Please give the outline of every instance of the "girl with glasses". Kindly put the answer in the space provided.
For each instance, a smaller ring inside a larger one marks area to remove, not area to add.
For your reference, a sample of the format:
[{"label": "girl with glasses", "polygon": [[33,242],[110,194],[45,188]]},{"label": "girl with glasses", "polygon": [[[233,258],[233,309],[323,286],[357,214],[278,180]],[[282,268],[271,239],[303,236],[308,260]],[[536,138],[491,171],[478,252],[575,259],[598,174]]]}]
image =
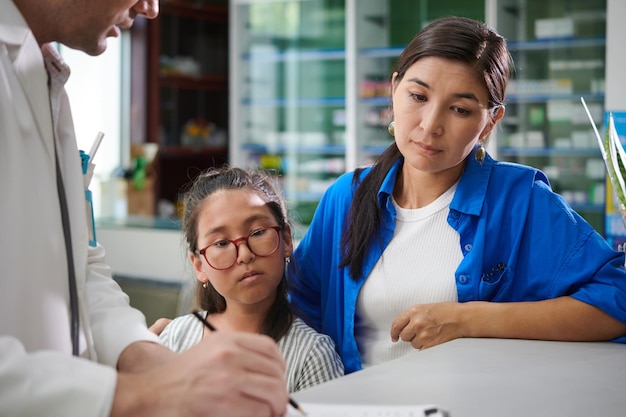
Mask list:
[{"label": "girl with glasses", "polygon": [[[293,252],[293,243],[284,200],[268,175],[260,171],[248,171],[237,168],[211,169],[199,176],[184,193],[183,231],[189,248],[189,257],[197,279],[197,304],[203,311],[202,316],[220,331],[244,331],[268,335],[276,341],[286,360],[288,391],[294,392],[343,375],[344,369],[334,344],[328,336],[318,333],[292,314],[288,303],[285,267]],[[166,326],[160,335],[161,342],[178,353],[201,341],[206,330],[192,313],[175,319]]]}]

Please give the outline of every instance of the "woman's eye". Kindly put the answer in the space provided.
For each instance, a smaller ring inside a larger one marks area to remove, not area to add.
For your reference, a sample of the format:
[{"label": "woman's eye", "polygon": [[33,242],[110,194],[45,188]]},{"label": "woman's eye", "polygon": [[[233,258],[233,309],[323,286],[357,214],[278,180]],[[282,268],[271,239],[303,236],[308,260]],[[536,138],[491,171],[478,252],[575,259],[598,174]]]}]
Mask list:
[{"label": "woman's eye", "polygon": [[462,115],[468,115],[472,112],[471,111],[460,107],[456,107],[456,106],[452,108],[452,110]]},{"label": "woman's eye", "polygon": [[251,237],[258,237],[263,235],[266,231],[266,229],[262,228],[264,229],[258,229],[254,231],[253,231],[248,235]]},{"label": "woman's eye", "polygon": [[427,98],[423,95],[422,94],[410,93],[411,96],[414,100],[419,101],[425,101],[426,99]]}]

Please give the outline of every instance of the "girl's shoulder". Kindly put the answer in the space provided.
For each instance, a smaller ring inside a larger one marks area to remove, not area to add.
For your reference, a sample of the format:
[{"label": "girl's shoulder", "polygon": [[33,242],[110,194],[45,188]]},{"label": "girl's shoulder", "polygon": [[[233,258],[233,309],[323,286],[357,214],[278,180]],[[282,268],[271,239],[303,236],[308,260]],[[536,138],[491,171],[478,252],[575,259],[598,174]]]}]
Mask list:
[{"label": "girl's shoulder", "polygon": [[319,332],[307,324],[300,318],[296,318],[283,338],[285,342],[296,341],[314,344],[322,342],[328,342],[332,343],[332,339],[327,335]]},{"label": "girl's shoulder", "polygon": [[315,334],[322,335],[322,334],[318,332],[306,323],[305,321],[298,317],[296,317],[293,322],[291,326],[290,331],[306,333],[307,334]]},{"label": "girl's shoulder", "polygon": [[200,341],[202,337],[203,325],[193,314],[188,314],[174,318],[163,330],[159,337],[159,340],[173,351],[180,352],[189,348]]},{"label": "girl's shoulder", "polygon": [[196,318],[194,314],[187,314],[185,315],[179,316],[173,319],[168,325],[172,327],[172,329],[186,329],[190,327],[202,327],[202,325],[198,319]]}]

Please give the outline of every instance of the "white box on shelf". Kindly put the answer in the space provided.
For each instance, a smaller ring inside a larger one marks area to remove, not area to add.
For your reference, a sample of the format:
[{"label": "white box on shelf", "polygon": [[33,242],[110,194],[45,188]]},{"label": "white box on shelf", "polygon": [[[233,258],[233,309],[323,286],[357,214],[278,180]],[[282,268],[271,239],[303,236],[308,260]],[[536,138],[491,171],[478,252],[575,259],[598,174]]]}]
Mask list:
[{"label": "white box on shelf", "polygon": [[595,136],[592,136],[588,130],[582,131],[576,131],[572,132],[571,136],[572,146],[577,149],[582,149],[591,148],[593,143],[591,139],[595,140]]},{"label": "white box on shelf", "polygon": [[586,166],[585,170],[587,178],[599,179],[603,179],[605,175],[605,164],[603,160],[598,158],[591,158],[586,161]]},{"label": "white box on shelf", "polygon": [[557,18],[539,19],[535,20],[535,36],[537,39],[548,38],[560,38],[573,36],[575,31],[574,28],[574,21],[570,18],[564,17],[562,18]]},{"label": "white box on shelf", "polygon": [[526,132],[526,146],[530,148],[542,148],[545,146],[544,135],[542,131],[530,131]]},{"label": "white box on shelf", "polygon": [[559,149],[570,149],[572,146],[571,141],[569,137],[563,137],[561,138],[555,138],[554,141],[553,147]]},{"label": "white box on shelf", "polygon": [[552,122],[559,121],[570,121],[572,112],[572,103],[568,100],[547,100],[547,119]]},{"label": "white box on shelf", "polygon": [[542,168],[543,172],[547,175],[549,179],[553,180],[554,179],[558,179],[560,175],[561,168],[559,166],[555,165],[547,165]]},{"label": "white box on shelf", "polygon": [[512,148],[519,148],[524,147],[526,143],[525,138],[523,132],[514,132],[507,136],[507,146],[511,147]]}]

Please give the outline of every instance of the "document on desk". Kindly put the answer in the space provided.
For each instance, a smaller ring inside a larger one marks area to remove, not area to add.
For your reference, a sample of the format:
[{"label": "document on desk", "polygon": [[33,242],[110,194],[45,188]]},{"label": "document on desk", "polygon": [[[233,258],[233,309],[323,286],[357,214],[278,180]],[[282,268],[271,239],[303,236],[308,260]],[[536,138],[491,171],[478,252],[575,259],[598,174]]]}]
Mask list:
[{"label": "document on desk", "polygon": [[[306,413],[306,417],[451,417],[448,412],[434,405],[360,405],[300,403],[300,407]],[[304,417],[299,411],[289,407],[287,417]]]}]

